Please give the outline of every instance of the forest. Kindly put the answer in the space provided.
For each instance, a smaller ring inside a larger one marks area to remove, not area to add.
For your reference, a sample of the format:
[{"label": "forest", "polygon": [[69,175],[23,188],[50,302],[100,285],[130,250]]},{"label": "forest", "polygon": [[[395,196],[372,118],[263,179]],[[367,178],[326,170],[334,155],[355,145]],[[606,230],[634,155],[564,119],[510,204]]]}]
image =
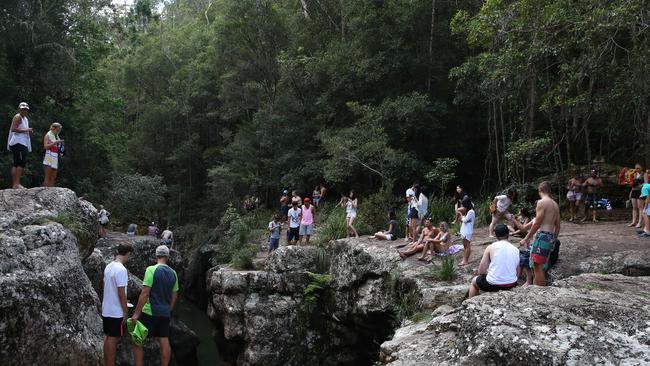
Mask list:
[{"label": "forest", "polygon": [[[283,189],[298,189],[307,193],[323,182],[334,197],[352,187],[363,197],[382,191],[398,195],[415,180],[427,184],[434,195],[448,196],[458,182],[479,196],[550,173],[567,171],[599,161],[629,166],[638,161],[650,166],[650,46],[648,38],[650,2],[643,0],[139,0],[127,6],[108,0],[4,0],[0,6],[0,103],[6,132],[19,102],[28,102],[35,146],[25,174],[28,187],[42,183],[42,138],[54,120],[62,124],[67,153],[61,164],[58,183],[97,204],[104,204],[120,220],[158,220],[180,226],[187,224],[215,227],[229,205],[239,206],[246,195],[256,195],[266,207],[275,208]],[[7,189],[12,155],[7,151],[0,155],[0,184]]]}]

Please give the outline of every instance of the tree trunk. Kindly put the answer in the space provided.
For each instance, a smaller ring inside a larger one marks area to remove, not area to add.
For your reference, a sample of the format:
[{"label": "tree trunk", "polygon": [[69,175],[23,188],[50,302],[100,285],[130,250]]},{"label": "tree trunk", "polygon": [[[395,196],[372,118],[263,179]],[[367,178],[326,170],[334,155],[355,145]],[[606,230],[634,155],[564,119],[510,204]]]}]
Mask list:
[{"label": "tree trunk", "polygon": [[434,34],[435,18],[436,0],[432,0],[431,18],[430,29],[429,42],[428,57],[429,55],[428,64],[428,73],[426,85],[428,94],[431,90],[431,82],[432,74],[431,70],[433,61],[433,42]]},{"label": "tree trunk", "polygon": [[304,17],[308,19],[309,19],[309,11],[308,4],[306,0],[300,0]]}]

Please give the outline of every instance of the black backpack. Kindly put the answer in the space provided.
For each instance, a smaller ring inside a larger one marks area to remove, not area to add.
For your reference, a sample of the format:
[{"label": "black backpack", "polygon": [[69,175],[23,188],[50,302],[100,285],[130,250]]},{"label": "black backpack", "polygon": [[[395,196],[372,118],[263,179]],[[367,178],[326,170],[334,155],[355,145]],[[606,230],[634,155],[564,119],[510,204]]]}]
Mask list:
[{"label": "black backpack", "polygon": [[550,253],[549,260],[549,268],[552,268],[557,262],[559,258],[560,241],[556,239],[552,252]]}]

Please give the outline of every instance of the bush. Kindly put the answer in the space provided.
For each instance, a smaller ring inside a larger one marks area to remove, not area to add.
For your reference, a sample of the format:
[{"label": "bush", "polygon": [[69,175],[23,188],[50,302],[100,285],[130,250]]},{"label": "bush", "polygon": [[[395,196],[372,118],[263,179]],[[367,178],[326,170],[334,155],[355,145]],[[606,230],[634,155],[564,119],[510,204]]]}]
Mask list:
[{"label": "bush", "polygon": [[346,227],[345,218],[346,216],[345,211],[339,208],[340,209],[334,209],[327,214],[318,231],[318,243],[321,244],[326,243],[330,241],[340,239],[346,236]]},{"label": "bush", "polygon": [[428,212],[428,216],[432,218],[432,223],[437,226],[440,221],[446,221],[449,225],[449,223],[453,222],[455,215],[453,204],[445,197],[434,197],[429,200]]},{"label": "bush", "polygon": [[369,196],[359,203],[359,207],[358,224],[354,224],[360,234],[373,234],[378,231],[387,229],[388,213],[391,209],[395,210],[397,218],[399,216],[399,211],[401,206],[405,206],[402,212],[406,211],[405,205],[400,200],[400,199],[392,194],[392,190],[389,186],[383,188],[378,192]]},{"label": "bush", "polygon": [[217,230],[223,234],[216,240],[220,250],[214,255],[211,260],[213,265],[227,263],[231,263],[235,268],[242,269],[248,269],[252,268],[252,257],[254,257],[257,251],[257,246],[248,243],[249,237],[252,230],[249,224],[255,220],[247,219],[240,214],[233,206],[227,208],[221,220]]},{"label": "bush", "polygon": [[310,313],[314,311],[318,305],[320,298],[321,293],[328,287],[333,277],[329,274],[320,274],[309,272],[306,273],[310,279],[309,283],[303,292],[304,296],[304,305],[306,310]]},{"label": "bush", "polygon": [[254,268],[252,259],[256,254],[258,249],[257,246],[250,244],[244,244],[243,246],[234,250],[231,255],[231,263],[234,268],[240,270],[249,270]]}]

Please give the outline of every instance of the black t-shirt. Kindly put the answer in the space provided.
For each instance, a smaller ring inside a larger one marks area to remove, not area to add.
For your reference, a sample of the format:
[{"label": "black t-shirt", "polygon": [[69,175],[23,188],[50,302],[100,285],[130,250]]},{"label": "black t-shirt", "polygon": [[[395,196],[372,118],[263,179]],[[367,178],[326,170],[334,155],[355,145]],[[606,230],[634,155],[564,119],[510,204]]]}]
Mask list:
[{"label": "black t-shirt", "polygon": [[397,226],[397,221],[395,220],[390,220],[389,225],[390,227],[390,231],[387,233],[394,236]]}]

